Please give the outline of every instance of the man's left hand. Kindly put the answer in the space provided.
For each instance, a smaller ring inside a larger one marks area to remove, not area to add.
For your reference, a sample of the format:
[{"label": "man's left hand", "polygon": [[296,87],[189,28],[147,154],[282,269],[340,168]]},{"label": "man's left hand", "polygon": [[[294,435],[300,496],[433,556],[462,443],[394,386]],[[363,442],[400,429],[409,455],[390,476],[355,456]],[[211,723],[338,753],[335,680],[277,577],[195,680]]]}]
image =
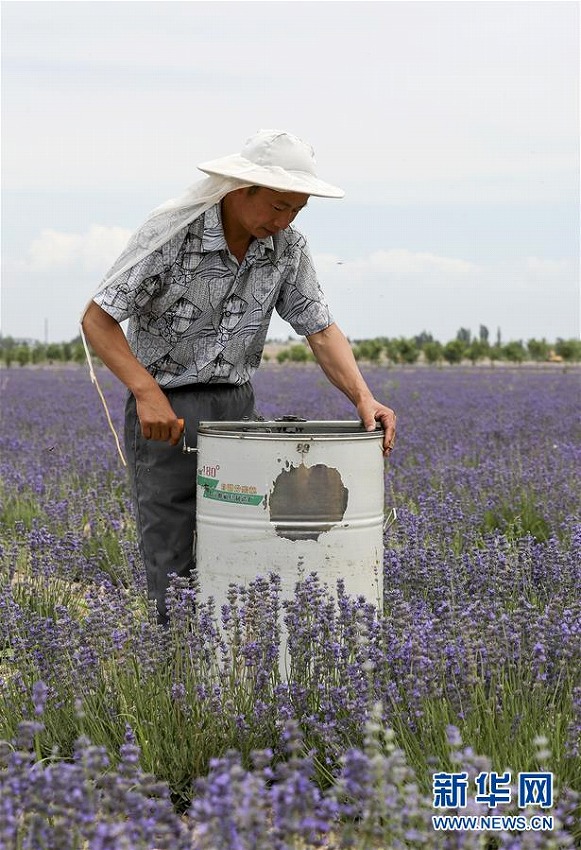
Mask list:
[{"label": "man's left hand", "polygon": [[375,430],[376,422],[380,422],[384,430],[383,451],[384,456],[388,456],[394,447],[396,432],[396,416],[393,410],[373,399],[358,403],[357,410],[362,422],[367,431]]}]

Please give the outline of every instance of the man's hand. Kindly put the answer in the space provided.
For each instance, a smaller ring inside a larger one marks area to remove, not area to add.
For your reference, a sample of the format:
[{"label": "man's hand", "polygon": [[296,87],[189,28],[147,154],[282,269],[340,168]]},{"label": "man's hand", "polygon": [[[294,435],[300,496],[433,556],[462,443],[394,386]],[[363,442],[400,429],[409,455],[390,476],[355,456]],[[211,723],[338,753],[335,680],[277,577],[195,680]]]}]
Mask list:
[{"label": "man's hand", "polygon": [[379,402],[374,398],[359,369],[348,341],[335,323],[322,330],[306,338],[316,359],[330,381],[344,393],[356,407],[364,427],[369,431],[375,430],[376,422],[380,422],[384,430],[383,452],[386,457],[394,447],[396,424],[396,417],[394,411]]},{"label": "man's hand", "polygon": [[183,426],[181,421],[177,417],[163,392],[159,390],[158,392],[152,392],[143,397],[136,399],[137,414],[141,425],[142,434],[144,438],[159,441],[167,441],[173,446],[177,444],[182,434]]},{"label": "man's hand", "polygon": [[143,438],[166,441],[175,446],[180,438],[183,428],[164,393],[154,379],[133,354],[118,322],[93,301],[86,309],[82,322],[85,334],[99,357],[118,379],[123,382],[135,397]]},{"label": "man's hand", "polygon": [[372,398],[361,402],[357,406],[357,410],[363,424],[367,431],[373,431],[376,427],[376,422],[379,422],[384,430],[383,451],[384,456],[388,456],[394,447],[396,430],[396,416],[393,410]]}]

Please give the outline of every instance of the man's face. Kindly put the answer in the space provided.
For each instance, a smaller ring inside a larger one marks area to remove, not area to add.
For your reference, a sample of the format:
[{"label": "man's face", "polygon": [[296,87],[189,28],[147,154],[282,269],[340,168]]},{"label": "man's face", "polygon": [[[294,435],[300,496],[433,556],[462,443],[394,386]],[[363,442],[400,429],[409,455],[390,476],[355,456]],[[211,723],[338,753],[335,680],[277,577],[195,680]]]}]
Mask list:
[{"label": "man's face", "polygon": [[255,238],[264,238],[286,228],[294,219],[300,210],[306,206],[309,195],[296,192],[281,192],[266,188],[260,187],[254,190],[247,188],[236,191],[236,214],[240,225]]}]

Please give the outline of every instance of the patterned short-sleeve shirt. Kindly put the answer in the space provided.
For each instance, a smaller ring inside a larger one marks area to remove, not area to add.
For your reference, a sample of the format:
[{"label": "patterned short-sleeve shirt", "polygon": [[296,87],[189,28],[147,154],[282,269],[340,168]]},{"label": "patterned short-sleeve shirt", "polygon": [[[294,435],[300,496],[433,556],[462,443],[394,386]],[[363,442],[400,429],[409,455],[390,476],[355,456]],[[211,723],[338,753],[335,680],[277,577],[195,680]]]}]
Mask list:
[{"label": "patterned short-sleeve shirt", "polygon": [[173,237],[170,241],[138,263],[94,296],[94,301],[119,322],[129,319],[127,337],[133,353],[163,387],[175,387],[195,383],[246,383],[259,366],[273,309],[290,324],[297,334],[307,336],[328,327],[333,320],[318,281],[307,243],[303,235],[291,226],[271,237],[253,240],[241,264],[229,252],[222,226],[218,203]]}]

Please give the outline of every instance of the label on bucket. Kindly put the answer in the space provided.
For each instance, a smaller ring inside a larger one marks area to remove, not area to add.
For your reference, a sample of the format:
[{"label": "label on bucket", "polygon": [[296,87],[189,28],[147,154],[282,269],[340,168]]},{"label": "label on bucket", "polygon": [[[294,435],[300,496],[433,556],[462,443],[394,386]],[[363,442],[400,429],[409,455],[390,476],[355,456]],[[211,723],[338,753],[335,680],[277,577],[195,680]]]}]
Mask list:
[{"label": "label on bucket", "polygon": [[211,499],[215,501],[254,506],[260,505],[264,499],[264,495],[258,494],[255,487],[249,485],[245,485],[226,483],[221,484],[219,479],[198,474],[197,478],[197,482],[203,489],[203,498]]}]

